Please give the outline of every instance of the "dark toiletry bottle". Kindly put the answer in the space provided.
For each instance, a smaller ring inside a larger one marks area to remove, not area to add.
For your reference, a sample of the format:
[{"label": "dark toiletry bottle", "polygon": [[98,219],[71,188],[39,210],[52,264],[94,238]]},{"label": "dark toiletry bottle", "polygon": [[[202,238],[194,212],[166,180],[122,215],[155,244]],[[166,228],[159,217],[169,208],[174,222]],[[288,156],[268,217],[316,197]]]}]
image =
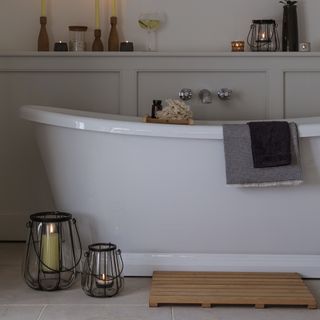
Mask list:
[{"label": "dark toiletry bottle", "polygon": [[151,116],[152,118],[156,118],[156,114],[157,112],[162,110],[162,101],[160,100],[153,100],[152,111]]}]

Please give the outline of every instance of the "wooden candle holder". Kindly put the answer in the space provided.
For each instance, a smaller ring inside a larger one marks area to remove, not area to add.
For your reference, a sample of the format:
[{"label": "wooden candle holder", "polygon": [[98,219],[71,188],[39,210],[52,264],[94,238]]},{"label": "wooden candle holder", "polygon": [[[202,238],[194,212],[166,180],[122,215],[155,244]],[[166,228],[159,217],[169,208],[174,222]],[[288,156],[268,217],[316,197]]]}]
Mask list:
[{"label": "wooden candle holder", "polygon": [[110,20],[111,28],[108,41],[108,51],[119,51],[119,38],[117,28],[117,17],[114,16],[110,18]]},{"label": "wooden candle holder", "polygon": [[92,51],[104,51],[104,47],[102,42],[101,39],[101,30],[99,29],[95,29],[94,32],[95,39],[92,45]]},{"label": "wooden candle holder", "polygon": [[41,16],[40,18],[40,22],[41,26],[38,38],[38,51],[49,51],[49,39],[48,34],[46,28],[47,21],[47,17],[45,16]]}]

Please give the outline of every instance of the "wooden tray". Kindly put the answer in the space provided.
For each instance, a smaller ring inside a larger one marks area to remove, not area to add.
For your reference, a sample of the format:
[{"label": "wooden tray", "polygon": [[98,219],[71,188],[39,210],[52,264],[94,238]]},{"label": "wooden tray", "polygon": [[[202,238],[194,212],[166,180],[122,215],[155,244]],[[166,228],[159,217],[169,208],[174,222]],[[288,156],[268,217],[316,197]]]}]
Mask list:
[{"label": "wooden tray", "polygon": [[311,309],[316,309],[318,304],[298,273],[273,273],[223,272],[154,272],[152,280],[152,286],[150,294],[149,307],[157,307],[161,304],[197,304],[203,307],[210,307],[214,305],[253,305],[257,308],[264,308],[268,305],[279,306],[305,306]]},{"label": "wooden tray", "polygon": [[153,118],[149,116],[145,115],[147,116],[144,116],[143,121],[147,123],[151,123],[166,124],[186,125],[190,125],[194,124],[194,120],[193,119],[183,120],[165,120]]}]

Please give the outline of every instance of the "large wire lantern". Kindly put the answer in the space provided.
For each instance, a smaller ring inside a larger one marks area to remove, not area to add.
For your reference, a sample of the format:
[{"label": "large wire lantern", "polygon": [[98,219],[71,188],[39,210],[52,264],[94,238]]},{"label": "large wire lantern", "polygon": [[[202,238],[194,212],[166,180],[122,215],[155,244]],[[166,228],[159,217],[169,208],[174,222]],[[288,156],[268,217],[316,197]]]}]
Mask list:
[{"label": "large wire lantern", "polygon": [[42,212],[31,215],[27,227],[29,229],[23,268],[23,275],[25,280],[29,287],[38,290],[50,291],[69,288],[79,273],[78,269],[82,254],[81,242],[76,224],[76,220],[72,218],[72,214],[61,212]]},{"label": "large wire lantern", "polygon": [[275,20],[253,20],[250,29],[247,39],[247,42],[252,52],[253,51],[279,51],[280,47],[279,39],[277,31],[277,25]]},{"label": "large wire lantern", "polygon": [[87,295],[94,297],[111,297],[116,295],[123,287],[124,279],[121,275],[124,267],[120,249],[117,249],[116,245],[109,243],[97,243],[89,246],[88,250],[85,254],[86,259],[84,261],[82,273],[82,288]]}]

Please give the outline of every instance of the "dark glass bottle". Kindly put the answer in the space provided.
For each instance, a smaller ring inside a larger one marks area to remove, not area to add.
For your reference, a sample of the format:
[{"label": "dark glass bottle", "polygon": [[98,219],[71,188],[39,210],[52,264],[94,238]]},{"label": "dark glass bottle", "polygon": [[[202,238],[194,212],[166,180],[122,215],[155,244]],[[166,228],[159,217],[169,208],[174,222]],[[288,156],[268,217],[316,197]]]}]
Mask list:
[{"label": "dark glass bottle", "polygon": [[282,51],[299,51],[298,29],[297,7],[296,5],[286,5],[284,6],[283,17],[283,21],[282,42]]},{"label": "dark glass bottle", "polygon": [[156,118],[156,114],[157,112],[162,110],[162,101],[160,100],[153,100],[152,110],[151,115],[152,118]]}]

